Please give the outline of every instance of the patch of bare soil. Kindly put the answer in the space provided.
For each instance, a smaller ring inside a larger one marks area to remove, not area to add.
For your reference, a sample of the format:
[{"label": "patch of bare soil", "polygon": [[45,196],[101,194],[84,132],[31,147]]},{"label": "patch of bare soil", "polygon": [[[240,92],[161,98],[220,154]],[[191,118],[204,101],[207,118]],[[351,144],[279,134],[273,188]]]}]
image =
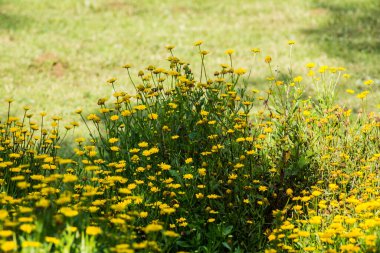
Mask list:
[{"label": "patch of bare soil", "polygon": [[34,69],[39,72],[47,72],[52,75],[56,77],[62,77],[66,74],[65,73],[68,68],[68,64],[65,62],[55,54],[53,53],[47,52],[38,56],[33,60],[31,65],[30,68]]}]

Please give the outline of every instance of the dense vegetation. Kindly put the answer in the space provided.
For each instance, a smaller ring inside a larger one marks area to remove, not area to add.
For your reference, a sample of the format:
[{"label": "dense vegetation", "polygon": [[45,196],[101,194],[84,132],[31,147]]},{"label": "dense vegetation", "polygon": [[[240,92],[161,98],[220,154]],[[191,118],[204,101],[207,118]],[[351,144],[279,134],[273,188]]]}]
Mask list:
[{"label": "dense vegetation", "polygon": [[[0,123],[0,249],[4,252],[274,252],[375,252],[380,245],[379,192],[380,125],[378,115],[366,111],[366,102],[375,81],[367,80],[362,84],[365,90],[355,95],[362,108],[356,115],[349,109],[335,105],[335,88],[350,78],[343,67],[317,66],[313,63],[307,63],[303,75],[295,75],[291,62],[286,74],[272,69],[272,57],[261,55],[258,47],[251,50],[257,68],[264,63],[268,66],[267,87],[263,96],[247,82],[256,69],[239,68],[233,60],[234,49],[226,50],[228,64],[222,64],[217,71],[210,73],[205,65],[209,52],[202,49],[202,40],[194,44],[201,58],[200,70],[194,71],[191,66],[174,55],[174,46],[167,46],[169,66],[165,68],[149,66],[134,75],[130,63],[123,66],[130,79],[128,83],[119,83],[115,77],[106,81],[113,91],[112,97],[100,98],[97,103],[100,108],[95,112],[75,110],[88,130],[87,136],[75,139],[76,146],[73,155],[60,152],[66,135],[79,125],[75,122],[61,127],[61,117],[52,117],[49,123],[47,113],[41,113],[37,122],[27,105],[21,118],[12,115],[13,99],[7,99],[8,112]],[[132,94],[124,91],[126,86],[133,86],[136,91]],[[311,85],[316,91],[310,96],[304,92]],[[290,57],[295,42],[289,40]]]}]

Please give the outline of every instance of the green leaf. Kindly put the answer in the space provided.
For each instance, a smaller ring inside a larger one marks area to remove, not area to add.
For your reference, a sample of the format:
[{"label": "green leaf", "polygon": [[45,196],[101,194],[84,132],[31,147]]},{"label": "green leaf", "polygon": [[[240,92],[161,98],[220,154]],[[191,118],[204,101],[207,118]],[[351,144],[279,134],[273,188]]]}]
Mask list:
[{"label": "green leaf", "polygon": [[188,242],[184,241],[177,241],[176,244],[181,247],[185,248],[189,248],[192,247]]},{"label": "green leaf", "polygon": [[231,251],[232,250],[228,243],[226,242],[222,242],[222,245],[226,248]]},{"label": "green leaf", "polygon": [[225,237],[231,233],[233,228],[233,226],[231,225],[229,226],[228,226],[224,228],[223,229],[222,233],[224,237]]}]

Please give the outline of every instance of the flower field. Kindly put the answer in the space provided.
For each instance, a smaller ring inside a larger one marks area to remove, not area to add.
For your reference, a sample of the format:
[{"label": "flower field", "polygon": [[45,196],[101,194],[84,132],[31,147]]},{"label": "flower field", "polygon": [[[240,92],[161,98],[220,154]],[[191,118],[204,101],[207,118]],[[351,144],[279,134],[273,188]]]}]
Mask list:
[{"label": "flower field", "polygon": [[[336,104],[336,87],[350,82],[350,76],[342,66],[335,67],[306,62],[303,69],[293,69],[292,56],[296,41],[288,41],[290,59],[287,73],[277,69],[271,56],[262,55],[259,48],[251,49],[252,66],[240,66],[234,59],[234,49],[225,50],[225,62],[211,74],[206,64],[209,52],[203,48],[203,41],[196,41],[194,47],[199,56],[199,69],[193,69],[192,64],[178,58],[172,45],[167,46],[167,63],[166,67],[148,66],[140,70],[129,64],[123,66],[128,82],[119,82],[117,78],[111,78],[105,83],[111,92],[93,103],[98,105],[97,111],[86,111],[86,106],[76,110],[77,121],[64,125],[62,118],[44,112],[35,114],[30,107],[24,106],[22,115],[13,115],[13,108],[22,107],[9,98],[2,104],[8,111],[0,120],[0,252],[129,252],[372,252],[379,252],[380,244],[380,118],[377,112],[368,111],[367,104],[377,83],[370,79],[364,81],[359,92],[347,89],[347,94],[357,100],[360,110],[356,111]],[[61,152],[71,134],[80,124],[88,130],[87,134],[74,140],[74,149],[70,152]],[[258,68],[266,70],[264,90],[256,89],[250,78]]]}]

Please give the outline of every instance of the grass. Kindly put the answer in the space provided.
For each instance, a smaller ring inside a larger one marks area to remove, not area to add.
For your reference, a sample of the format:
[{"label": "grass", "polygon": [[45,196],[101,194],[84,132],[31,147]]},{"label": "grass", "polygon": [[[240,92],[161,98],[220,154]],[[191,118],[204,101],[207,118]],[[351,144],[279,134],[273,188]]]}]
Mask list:
[{"label": "grass", "polygon": [[[215,69],[215,65],[228,61],[223,50],[230,48],[236,49],[235,62],[240,67],[251,67],[253,59],[249,51],[252,47],[265,48],[260,59],[268,55],[272,56],[274,66],[287,66],[289,62],[286,40],[293,39],[297,41],[294,52],[295,70],[304,68],[304,64],[310,61],[328,65],[347,66],[352,76],[351,83],[356,90],[365,78],[378,78],[380,73],[376,63],[379,55],[379,31],[374,28],[378,26],[377,14],[379,9],[376,1],[304,1],[300,0],[282,1],[218,1],[214,0],[202,1],[133,1],[111,0],[83,1],[71,0],[63,1],[33,0],[29,1],[17,0],[1,0],[0,5],[0,62],[0,90],[1,98],[12,97],[22,104],[31,105],[35,112],[48,111],[49,115],[59,114],[67,118],[75,108],[85,106],[86,112],[95,109],[97,97],[110,95],[109,89],[103,85],[108,78],[116,76],[129,87],[125,70],[118,67],[126,63],[133,63],[137,71],[149,64],[164,65],[160,57],[166,54],[164,46],[168,44],[176,45],[176,53],[184,59],[195,63],[199,56],[191,44],[199,39],[205,40],[205,49],[210,50],[213,55],[206,65],[211,69]],[[257,69],[251,84],[261,88],[266,87],[257,76],[266,76],[267,70]],[[343,95],[340,102],[356,106],[358,99]],[[2,106],[0,113],[4,113],[6,108]],[[340,95],[344,90],[348,87],[342,87]],[[348,11],[351,15],[342,15]]]}]

